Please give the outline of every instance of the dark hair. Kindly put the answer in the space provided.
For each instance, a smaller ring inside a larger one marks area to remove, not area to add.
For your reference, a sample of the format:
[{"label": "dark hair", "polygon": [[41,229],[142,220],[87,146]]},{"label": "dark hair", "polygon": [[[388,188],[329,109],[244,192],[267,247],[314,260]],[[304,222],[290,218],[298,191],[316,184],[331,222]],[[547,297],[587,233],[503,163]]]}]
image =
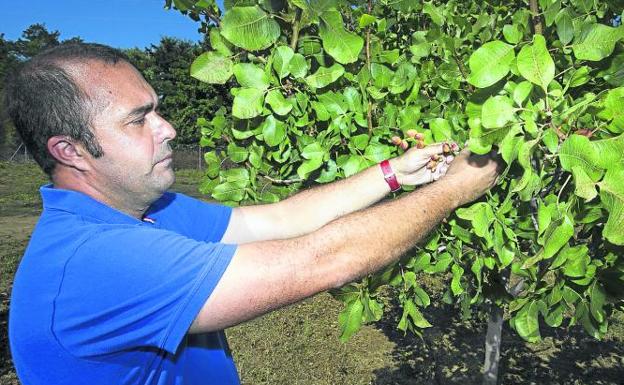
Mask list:
[{"label": "dark hair", "polygon": [[120,61],[129,62],[126,56],[118,50],[101,44],[83,43],[65,43],[44,51],[20,66],[14,74],[7,77],[7,84],[4,91],[5,110],[12,121],[27,148],[42,169],[50,176],[57,162],[47,150],[47,140],[54,136],[67,136],[83,144],[88,152],[96,158],[102,156],[103,152],[91,129],[92,111],[89,97],[76,83],[64,68],[69,64],[94,60],[113,65]]}]

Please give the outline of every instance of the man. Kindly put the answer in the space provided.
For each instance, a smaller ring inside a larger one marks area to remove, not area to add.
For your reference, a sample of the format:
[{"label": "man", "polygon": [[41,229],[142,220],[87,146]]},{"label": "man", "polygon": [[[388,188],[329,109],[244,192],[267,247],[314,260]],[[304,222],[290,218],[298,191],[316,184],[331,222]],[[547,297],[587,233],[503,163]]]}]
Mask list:
[{"label": "man", "polygon": [[368,208],[398,184],[417,185],[430,182],[445,172],[444,167],[435,174],[424,168],[431,155],[442,153],[442,145],[410,150],[381,167],[375,166],[345,180],[305,191],[279,203],[232,209],[165,192],[174,182],[169,144],[176,132],[157,112],[158,100],[154,91],[118,51],[89,43],[59,46],[36,57],[16,74],[6,89],[7,110],[33,156],[50,176],[52,184],[41,188],[44,210],[14,280],[9,323],[11,349],[18,374],[24,384],[238,384],[238,377],[222,330],[330,288],[335,288],[389,265],[414,245],[455,208],[477,198],[496,182],[498,163],[490,158],[460,154],[440,180],[398,199]]}]

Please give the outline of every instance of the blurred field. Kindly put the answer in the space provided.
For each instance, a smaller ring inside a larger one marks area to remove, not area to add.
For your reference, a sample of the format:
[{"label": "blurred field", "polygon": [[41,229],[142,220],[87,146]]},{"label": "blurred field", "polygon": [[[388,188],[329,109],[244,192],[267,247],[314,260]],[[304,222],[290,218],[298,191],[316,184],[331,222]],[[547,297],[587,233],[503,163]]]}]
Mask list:
[{"label": "blurred field", "polygon": [[[483,358],[483,338],[485,331],[485,319],[460,320],[457,309],[441,303],[438,291],[444,283],[427,277],[421,277],[423,286],[432,293],[433,306],[427,309],[426,316],[435,327],[426,330],[421,339],[398,331],[395,326],[399,315],[388,299],[386,316],[379,324],[366,326],[347,343],[340,343],[337,319],[342,305],[327,294],[321,294],[295,305],[227,330],[228,338],[244,384],[324,385],[343,384],[355,385],[476,384],[480,382],[480,370]],[[587,337],[577,326],[570,330],[542,328],[545,339],[537,344],[526,344],[505,326],[503,339],[502,384],[578,384],[619,385],[624,383],[624,317],[618,313],[604,342]],[[0,162],[0,385],[18,384],[10,359],[7,336],[7,322],[12,278],[41,209],[38,187],[47,180],[34,163],[16,163]],[[202,170],[176,169],[177,182],[172,189],[200,198],[196,188],[202,175]]]}]

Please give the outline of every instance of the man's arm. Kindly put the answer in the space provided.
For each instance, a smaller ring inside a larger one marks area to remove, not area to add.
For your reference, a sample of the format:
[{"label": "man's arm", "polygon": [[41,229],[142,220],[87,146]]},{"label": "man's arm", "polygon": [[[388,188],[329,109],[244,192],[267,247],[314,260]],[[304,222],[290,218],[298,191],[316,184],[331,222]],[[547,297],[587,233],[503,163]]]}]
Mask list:
[{"label": "man's arm", "polygon": [[[273,204],[239,207],[234,209],[227,229],[221,242],[241,244],[266,240],[287,239],[307,234],[340,217],[367,207],[377,202],[389,193],[390,189],[379,166],[375,165],[349,178],[303,191],[283,201]],[[421,149],[411,149],[401,156],[390,160],[391,165],[401,185],[419,185],[436,180],[446,172],[447,162],[442,162],[435,173],[425,168],[432,155],[444,153],[442,143]]]},{"label": "man's arm", "polygon": [[497,162],[482,157],[470,160],[465,152],[452,165],[447,176],[438,182],[422,188],[399,199],[344,216],[309,234],[293,239],[257,242],[239,246],[229,266],[220,281],[191,326],[190,332],[204,332],[226,328],[297,301],[327,289],[337,287],[380,269],[395,261],[404,253],[411,248],[456,207],[479,197],[493,185],[497,174]]}]

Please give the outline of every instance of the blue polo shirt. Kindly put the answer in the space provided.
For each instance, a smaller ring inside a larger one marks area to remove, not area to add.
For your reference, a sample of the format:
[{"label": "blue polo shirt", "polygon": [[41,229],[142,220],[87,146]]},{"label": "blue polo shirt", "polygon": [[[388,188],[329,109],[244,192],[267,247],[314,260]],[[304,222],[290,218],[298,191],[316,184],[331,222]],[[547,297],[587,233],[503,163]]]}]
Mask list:
[{"label": "blue polo shirt", "polygon": [[235,251],[235,246],[219,243],[228,224],[231,212],[229,207],[204,203],[181,194],[167,193],[152,205],[143,222],[78,192],[58,189],[48,185],[41,188],[44,209],[14,279],[9,316],[9,332],[11,351],[18,376],[24,385],[53,384],[145,384],[174,385],[239,384],[238,375],[223,332],[188,335],[187,331],[224,272]]}]

